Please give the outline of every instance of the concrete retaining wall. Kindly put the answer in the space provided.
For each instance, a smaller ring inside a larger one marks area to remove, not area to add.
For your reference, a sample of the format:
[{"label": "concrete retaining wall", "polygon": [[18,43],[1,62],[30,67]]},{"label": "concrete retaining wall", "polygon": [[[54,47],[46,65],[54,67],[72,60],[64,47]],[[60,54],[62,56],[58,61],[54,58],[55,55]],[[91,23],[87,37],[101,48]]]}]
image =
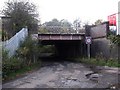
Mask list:
[{"label": "concrete retaining wall", "polygon": [[93,39],[91,46],[91,56],[94,57],[98,55],[100,55],[106,58],[118,58],[118,46],[110,42],[111,41],[105,38],[100,38],[98,39]]},{"label": "concrete retaining wall", "polygon": [[4,49],[10,52],[8,53],[10,57],[11,56],[14,55],[16,50],[17,50],[20,44],[20,42],[25,40],[25,39],[28,35],[28,29],[27,28],[23,28],[22,30],[17,33],[15,34],[17,35],[15,35],[10,39],[4,42],[3,43],[3,48],[6,48]]}]

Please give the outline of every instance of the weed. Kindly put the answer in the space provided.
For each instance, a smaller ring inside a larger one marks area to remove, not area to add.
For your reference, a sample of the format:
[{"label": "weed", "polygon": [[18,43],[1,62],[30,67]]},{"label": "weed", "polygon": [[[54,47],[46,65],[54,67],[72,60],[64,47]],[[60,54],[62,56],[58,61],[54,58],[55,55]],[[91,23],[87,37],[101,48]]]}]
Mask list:
[{"label": "weed", "polygon": [[73,60],[75,60],[75,61],[84,63],[89,64],[97,65],[102,66],[116,67],[120,67],[120,64],[119,64],[117,59],[109,59],[107,60],[103,58],[98,58],[100,59],[96,58],[89,58],[91,59],[85,58],[77,58]]}]

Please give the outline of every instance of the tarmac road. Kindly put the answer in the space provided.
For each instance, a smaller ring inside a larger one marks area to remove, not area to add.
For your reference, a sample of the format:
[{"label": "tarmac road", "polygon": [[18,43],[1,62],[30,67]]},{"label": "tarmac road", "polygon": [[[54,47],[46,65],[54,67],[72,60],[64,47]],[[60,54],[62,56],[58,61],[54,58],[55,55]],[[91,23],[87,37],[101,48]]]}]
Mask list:
[{"label": "tarmac road", "polygon": [[49,63],[42,67],[40,69],[25,76],[15,80],[8,83],[3,84],[3,88],[116,88],[120,86],[117,86],[119,82],[118,81],[118,75],[120,75],[118,68],[100,67],[96,67],[92,68],[83,64],[79,63],[70,62],[66,61],[62,61],[64,62],[53,62]]}]

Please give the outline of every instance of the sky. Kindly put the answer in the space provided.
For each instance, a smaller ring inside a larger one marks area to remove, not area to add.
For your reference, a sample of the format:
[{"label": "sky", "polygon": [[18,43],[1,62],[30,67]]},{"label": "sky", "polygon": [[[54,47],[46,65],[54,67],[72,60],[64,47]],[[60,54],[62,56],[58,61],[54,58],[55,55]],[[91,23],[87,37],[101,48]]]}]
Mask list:
[{"label": "sky", "polygon": [[[108,16],[110,15],[118,12],[118,3],[120,0],[28,0],[33,3],[37,6],[40,17],[41,23],[45,23],[44,22],[52,20],[53,18],[57,18],[59,20],[63,19],[67,19],[68,21],[72,23],[75,19],[80,19],[82,22],[87,23],[85,22],[94,23],[96,20],[101,19],[104,21],[106,21]],[[4,8],[4,2],[9,1],[7,0],[1,0],[0,3],[0,9]]]}]

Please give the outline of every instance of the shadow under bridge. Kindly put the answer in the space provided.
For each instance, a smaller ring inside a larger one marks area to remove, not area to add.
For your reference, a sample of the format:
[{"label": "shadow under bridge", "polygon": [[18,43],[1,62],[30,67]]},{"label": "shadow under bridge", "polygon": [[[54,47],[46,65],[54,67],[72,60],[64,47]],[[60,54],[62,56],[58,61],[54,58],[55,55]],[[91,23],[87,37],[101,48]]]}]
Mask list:
[{"label": "shadow under bridge", "polygon": [[38,34],[39,43],[41,43],[43,45],[54,45],[56,49],[56,55],[60,57],[78,57],[78,56],[80,57],[85,56],[85,50],[86,52],[85,47],[86,49],[85,40],[85,35],[84,33],[81,33],[77,34]]}]

